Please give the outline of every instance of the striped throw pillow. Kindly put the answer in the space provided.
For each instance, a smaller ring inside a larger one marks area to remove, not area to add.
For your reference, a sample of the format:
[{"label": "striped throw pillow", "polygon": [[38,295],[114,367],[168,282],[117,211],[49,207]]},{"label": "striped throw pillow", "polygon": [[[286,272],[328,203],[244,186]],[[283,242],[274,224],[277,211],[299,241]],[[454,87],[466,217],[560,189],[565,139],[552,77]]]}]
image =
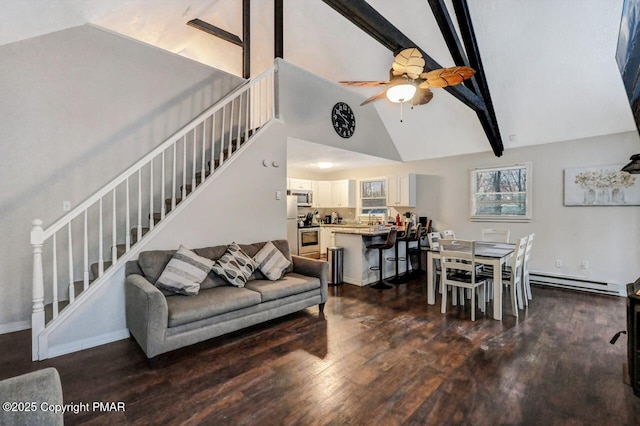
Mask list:
[{"label": "striped throw pillow", "polygon": [[234,242],[228,246],[224,255],[215,262],[211,269],[217,274],[231,284],[237,287],[243,287],[256,268],[257,266],[253,259],[249,256]]},{"label": "striped throw pillow", "polygon": [[199,293],[200,285],[204,280],[214,264],[214,261],[197,255],[197,254],[181,245],[178,250],[171,259],[156,282],[156,287],[175,293],[189,295],[196,295]]},{"label": "striped throw pillow", "polygon": [[270,280],[277,280],[281,278],[286,268],[291,264],[272,242],[268,241],[263,247],[254,257],[253,259],[258,265],[258,269]]}]

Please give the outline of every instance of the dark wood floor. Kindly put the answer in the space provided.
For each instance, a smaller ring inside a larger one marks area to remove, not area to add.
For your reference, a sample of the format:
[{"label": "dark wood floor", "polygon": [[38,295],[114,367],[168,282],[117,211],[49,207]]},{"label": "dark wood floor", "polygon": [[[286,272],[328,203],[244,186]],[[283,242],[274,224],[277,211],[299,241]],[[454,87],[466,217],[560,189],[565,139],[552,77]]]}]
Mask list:
[{"label": "dark wood floor", "polygon": [[451,424],[640,425],[640,400],[621,379],[627,341],[623,338],[614,346],[607,342],[615,332],[625,328],[625,299],[536,287],[531,308],[518,320],[507,315],[502,323],[481,315],[474,324],[469,319],[469,312],[454,308],[442,316],[438,306],[426,306],[420,283],[414,282],[384,292],[347,285],[333,288],[323,316],[316,307],[250,329],[163,355],[157,369],[149,369],[143,354],[134,341],[126,340],[37,363],[29,362],[30,347],[29,332],[0,335],[1,358],[0,379],[52,365],[60,371],[65,402],[125,401],[125,413],[96,413],[66,414],[66,424],[337,424]]}]

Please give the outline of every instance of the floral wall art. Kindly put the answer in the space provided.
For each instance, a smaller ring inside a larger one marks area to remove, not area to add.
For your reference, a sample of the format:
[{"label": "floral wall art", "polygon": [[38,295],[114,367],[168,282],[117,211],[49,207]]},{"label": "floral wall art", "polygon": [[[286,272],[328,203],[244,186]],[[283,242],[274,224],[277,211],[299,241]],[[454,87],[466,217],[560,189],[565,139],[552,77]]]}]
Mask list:
[{"label": "floral wall art", "polygon": [[564,205],[569,206],[623,206],[640,205],[640,175],[634,175],[620,171],[624,164],[617,165],[597,166],[565,169],[564,196]]}]

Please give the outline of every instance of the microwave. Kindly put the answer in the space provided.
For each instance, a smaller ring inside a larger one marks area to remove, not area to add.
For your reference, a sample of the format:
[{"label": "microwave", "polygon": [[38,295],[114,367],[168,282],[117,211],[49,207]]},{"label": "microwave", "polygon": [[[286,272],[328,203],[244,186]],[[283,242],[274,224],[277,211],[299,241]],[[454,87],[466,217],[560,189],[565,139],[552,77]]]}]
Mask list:
[{"label": "microwave", "polygon": [[312,191],[306,190],[291,189],[287,191],[287,195],[295,196],[297,200],[297,206],[302,207],[312,207]]}]

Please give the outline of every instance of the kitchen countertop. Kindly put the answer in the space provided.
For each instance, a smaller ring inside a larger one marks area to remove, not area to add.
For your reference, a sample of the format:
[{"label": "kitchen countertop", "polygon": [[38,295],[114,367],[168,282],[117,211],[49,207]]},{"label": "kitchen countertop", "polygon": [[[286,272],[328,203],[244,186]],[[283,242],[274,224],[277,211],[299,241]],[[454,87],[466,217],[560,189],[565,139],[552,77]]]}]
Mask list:
[{"label": "kitchen countertop", "polygon": [[368,236],[372,236],[385,235],[389,233],[389,228],[380,228],[376,225],[372,226],[358,227],[349,227],[337,228],[333,230],[333,233],[340,234],[346,234]]}]

